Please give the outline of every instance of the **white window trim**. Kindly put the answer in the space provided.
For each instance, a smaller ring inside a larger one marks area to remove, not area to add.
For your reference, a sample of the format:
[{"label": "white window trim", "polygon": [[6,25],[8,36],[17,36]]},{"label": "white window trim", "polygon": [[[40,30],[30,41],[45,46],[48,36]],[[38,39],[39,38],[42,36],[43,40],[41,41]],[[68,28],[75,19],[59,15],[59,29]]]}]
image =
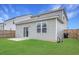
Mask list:
[{"label": "white window trim", "polygon": [[[47,22],[46,21],[44,22],[37,22],[36,27],[37,30],[37,25],[40,24],[41,26],[41,32],[39,33],[44,33],[42,31],[42,27],[43,23],[46,23],[46,29],[47,27]],[[37,32],[37,31],[36,30],[36,32]],[[47,31],[46,30],[46,32],[47,32]]]}]

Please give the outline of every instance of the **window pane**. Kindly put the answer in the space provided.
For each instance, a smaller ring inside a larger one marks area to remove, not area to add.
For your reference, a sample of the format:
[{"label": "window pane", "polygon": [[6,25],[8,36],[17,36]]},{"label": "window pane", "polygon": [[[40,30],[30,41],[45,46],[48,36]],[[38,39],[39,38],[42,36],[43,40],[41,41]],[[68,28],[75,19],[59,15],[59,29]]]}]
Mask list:
[{"label": "window pane", "polygon": [[46,27],[46,26],[45,22],[42,26],[42,27]]},{"label": "window pane", "polygon": [[39,23],[37,26],[37,27],[41,27]]},{"label": "window pane", "polygon": [[45,33],[47,32],[47,28],[46,23],[43,23],[42,26],[42,32]]},{"label": "window pane", "polygon": [[28,27],[24,27],[23,33],[24,37],[28,37]]},{"label": "window pane", "polygon": [[37,27],[37,32],[40,33],[41,31],[41,24],[38,24]]},{"label": "window pane", "polygon": [[47,32],[47,29],[46,28],[42,28],[42,32],[45,33]]},{"label": "window pane", "polygon": [[37,29],[37,32],[40,33],[41,31],[41,29]]}]

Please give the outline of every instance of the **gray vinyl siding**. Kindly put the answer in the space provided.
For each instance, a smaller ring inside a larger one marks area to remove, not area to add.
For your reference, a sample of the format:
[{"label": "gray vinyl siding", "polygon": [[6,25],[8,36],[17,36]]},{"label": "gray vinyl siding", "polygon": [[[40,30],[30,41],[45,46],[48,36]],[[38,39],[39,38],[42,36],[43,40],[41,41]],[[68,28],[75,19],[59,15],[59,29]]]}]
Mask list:
[{"label": "gray vinyl siding", "polygon": [[16,30],[16,26],[17,25],[13,24],[14,20],[7,20],[9,21],[5,21],[4,24],[4,30]]},{"label": "gray vinyl siding", "polygon": [[[28,24],[16,25],[16,37],[23,37],[23,29],[24,27],[28,27],[29,29],[28,28],[29,32],[28,37],[31,39],[37,39],[51,41],[56,41],[56,19],[52,19],[52,20],[43,21],[31,23]],[[47,33],[44,33],[40,32],[42,33],[37,33],[37,24],[41,22],[43,22],[47,24]]]},{"label": "gray vinyl siding", "polygon": [[59,22],[58,19],[56,23],[57,23],[57,40],[60,40],[58,39],[62,40],[64,37],[63,33],[64,35],[64,29],[66,28],[64,24]]}]

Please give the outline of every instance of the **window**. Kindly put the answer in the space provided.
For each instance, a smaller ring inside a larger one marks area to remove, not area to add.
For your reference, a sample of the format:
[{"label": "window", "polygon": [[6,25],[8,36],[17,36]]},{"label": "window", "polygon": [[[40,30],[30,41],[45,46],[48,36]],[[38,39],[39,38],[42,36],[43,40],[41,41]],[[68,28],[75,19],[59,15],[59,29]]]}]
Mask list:
[{"label": "window", "polygon": [[42,32],[45,33],[47,32],[47,28],[46,23],[42,23]]},{"label": "window", "polygon": [[41,24],[37,24],[37,32],[40,33],[41,31]]},{"label": "window", "polygon": [[28,27],[24,27],[24,31],[23,29],[24,33],[23,31],[24,37],[28,37]]},{"label": "window", "polygon": [[45,33],[47,32],[47,27],[46,23],[40,22],[42,23],[37,24],[37,33],[42,33],[40,32]]}]

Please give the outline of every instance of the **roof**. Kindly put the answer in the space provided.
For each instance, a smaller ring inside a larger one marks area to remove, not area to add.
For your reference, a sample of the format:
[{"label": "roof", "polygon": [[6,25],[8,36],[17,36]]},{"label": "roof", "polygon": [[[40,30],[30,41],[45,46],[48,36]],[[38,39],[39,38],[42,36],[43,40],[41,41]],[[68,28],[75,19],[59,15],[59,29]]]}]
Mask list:
[{"label": "roof", "polygon": [[52,13],[53,11],[53,13],[58,11],[65,10],[61,8],[53,10],[43,13],[44,14],[39,14],[31,17],[38,17],[43,15]]},{"label": "roof", "polygon": [[50,11],[43,14],[40,14],[35,16],[31,16],[31,19],[19,22],[15,23],[18,24],[23,24],[31,22],[34,22],[46,20],[54,18],[58,18],[58,20],[62,22],[63,22],[63,21],[59,19],[59,16],[56,16],[48,18],[44,19],[46,18],[42,19],[38,20],[33,18],[37,17],[48,14],[53,13],[59,11],[63,11],[67,19],[67,16],[64,10],[65,9],[58,9],[56,10]]},{"label": "roof", "polygon": [[57,16],[53,17],[52,17],[49,19],[49,18],[37,20],[31,19],[20,22],[17,22],[16,25],[19,24],[17,25],[21,24],[25,24],[29,23],[42,21],[47,20],[49,20],[57,18],[59,17]]},{"label": "roof", "polygon": [[37,17],[47,14],[53,13],[59,11],[63,10],[61,11],[63,11],[65,16],[66,16],[67,22],[68,20],[67,15],[64,9],[62,8],[58,8],[60,9],[52,10],[50,11],[45,13],[34,16],[30,16],[33,18],[33,17]]}]

